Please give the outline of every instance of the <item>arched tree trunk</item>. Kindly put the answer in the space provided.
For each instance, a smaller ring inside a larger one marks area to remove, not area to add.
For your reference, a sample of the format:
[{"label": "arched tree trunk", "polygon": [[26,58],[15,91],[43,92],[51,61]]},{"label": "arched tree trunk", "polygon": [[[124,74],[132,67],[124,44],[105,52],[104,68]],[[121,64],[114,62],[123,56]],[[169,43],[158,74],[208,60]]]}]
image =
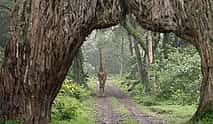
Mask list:
[{"label": "arched tree trunk", "polygon": [[201,113],[205,113],[206,108],[213,113],[212,86],[213,82],[212,65],[212,51],[213,37],[212,33],[213,27],[213,0],[194,0],[190,1],[176,0],[103,0],[47,0],[19,0],[13,11],[12,16],[10,39],[6,47],[4,64],[0,73],[0,120],[17,119],[21,119],[27,124],[47,124],[50,117],[50,110],[52,102],[57,94],[74,57],[77,50],[83,42],[86,36],[94,29],[108,27],[119,23],[127,12],[134,14],[139,23],[145,28],[155,31],[164,32],[173,32],[184,39],[189,41],[197,47],[201,54],[203,78],[201,90],[201,98],[199,107],[195,118]]}]

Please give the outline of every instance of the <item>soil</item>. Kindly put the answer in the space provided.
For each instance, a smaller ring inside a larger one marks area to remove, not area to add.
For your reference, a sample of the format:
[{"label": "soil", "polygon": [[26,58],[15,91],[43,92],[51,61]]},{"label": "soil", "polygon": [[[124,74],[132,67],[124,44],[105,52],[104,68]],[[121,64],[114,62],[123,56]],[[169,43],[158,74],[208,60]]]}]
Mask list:
[{"label": "soil", "polygon": [[126,122],[125,121],[127,117],[125,114],[120,113],[116,111],[116,106],[113,106],[112,102],[112,98],[116,98],[119,102],[119,104],[123,105],[128,112],[128,117],[135,120],[139,124],[168,124],[166,121],[157,119],[146,114],[141,111],[136,103],[131,100],[131,98],[120,89],[108,81],[106,86],[105,89],[105,96],[101,97],[102,96],[98,96],[98,89],[96,92],[96,110],[97,114],[96,119],[96,124],[131,124]]}]

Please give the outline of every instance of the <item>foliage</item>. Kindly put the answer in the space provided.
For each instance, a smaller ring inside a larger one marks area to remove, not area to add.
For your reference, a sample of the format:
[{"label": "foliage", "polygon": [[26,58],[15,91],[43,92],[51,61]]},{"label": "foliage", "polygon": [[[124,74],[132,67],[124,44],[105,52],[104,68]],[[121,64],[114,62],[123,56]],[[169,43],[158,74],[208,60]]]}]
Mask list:
[{"label": "foliage", "polygon": [[93,115],[91,111],[92,106],[90,102],[92,101],[88,101],[88,98],[90,98],[90,91],[84,87],[76,83],[71,80],[65,80],[60,92],[56,98],[53,105],[52,112],[52,123],[55,124],[65,124],[74,123],[79,124],[83,122],[78,119],[82,119],[86,120],[92,124],[93,120]]},{"label": "foliage", "polygon": [[197,103],[199,96],[199,89],[201,80],[200,59],[200,58],[196,50],[191,48],[179,49],[172,49],[175,51],[171,51],[168,55],[168,59],[163,59],[163,58],[156,60],[156,64],[152,65],[152,69],[156,71],[155,74],[157,78],[156,82],[158,83],[158,90],[157,97],[159,98],[173,100],[178,104],[190,104]]},{"label": "foliage", "polygon": [[199,95],[199,89],[201,80],[200,59],[198,52],[193,48],[182,48],[180,49],[171,47],[168,53],[168,58],[165,59],[161,53],[156,59],[154,64],[150,65],[149,71],[150,78],[151,80],[156,82],[157,86],[157,91],[156,96],[155,98],[147,96],[147,94],[144,89],[145,89],[143,84],[139,83],[138,83],[134,86],[132,90],[129,90],[129,87],[131,87],[134,78],[132,78],[128,76],[127,77],[122,85],[124,87],[128,90],[131,91],[130,94],[135,97],[136,100],[140,103],[142,103],[148,105],[156,105],[155,100],[162,101],[169,101],[170,104],[179,104],[183,105],[188,104],[196,104],[198,103]]},{"label": "foliage", "polygon": [[81,85],[76,83],[71,80],[65,80],[63,85],[59,93],[59,96],[67,96],[75,98],[79,100],[85,99],[89,94],[90,92],[85,88],[83,88],[85,87]]},{"label": "foliage", "polygon": [[200,124],[212,124],[213,120],[213,112],[206,112],[203,116],[202,114],[202,118],[197,122],[195,123]]},{"label": "foliage", "polygon": [[[9,24],[10,13],[7,9],[3,8],[0,7],[0,28],[1,26],[0,31],[0,47],[4,47],[8,38]],[[15,3],[14,0],[0,0],[0,4],[5,6],[9,8],[12,8],[13,7]]]},{"label": "foliage", "polygon": [[65,96],[59,96],[54,102],[52,113],[53,114],[53,118],[59,120],[67,120],[76,119],[77,117],[80,113],[80,109],[82,106],[82,104],[76,99],[71,97]]}]

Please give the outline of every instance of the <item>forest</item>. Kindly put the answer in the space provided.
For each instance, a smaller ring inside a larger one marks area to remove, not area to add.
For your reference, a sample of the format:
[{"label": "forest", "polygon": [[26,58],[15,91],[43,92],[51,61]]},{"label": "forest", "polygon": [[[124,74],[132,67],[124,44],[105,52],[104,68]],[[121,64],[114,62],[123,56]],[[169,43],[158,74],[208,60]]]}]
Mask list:
[{"label": "forest", "polygon": [[183,0],[0,0],[0,114],[0,124],[213,124],[213,0],[193,0],[189,1]]}]

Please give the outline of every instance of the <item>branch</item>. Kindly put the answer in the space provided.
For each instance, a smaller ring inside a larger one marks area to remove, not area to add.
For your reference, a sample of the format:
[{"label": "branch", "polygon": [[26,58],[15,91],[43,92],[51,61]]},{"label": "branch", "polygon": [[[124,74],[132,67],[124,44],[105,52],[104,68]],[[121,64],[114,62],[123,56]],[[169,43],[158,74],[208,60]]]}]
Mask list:
[{"label": "branch", "polygon": [[146,51],[146,47],[144,46],[146,46],[144,42],[144,40],[141,34],[130,25],[132,24],[128,24],[126,21],[125,23],[124,21],[123,26],[127,31],[130,35],[131,35],[136,39],[143,49],[145,51]]}]

